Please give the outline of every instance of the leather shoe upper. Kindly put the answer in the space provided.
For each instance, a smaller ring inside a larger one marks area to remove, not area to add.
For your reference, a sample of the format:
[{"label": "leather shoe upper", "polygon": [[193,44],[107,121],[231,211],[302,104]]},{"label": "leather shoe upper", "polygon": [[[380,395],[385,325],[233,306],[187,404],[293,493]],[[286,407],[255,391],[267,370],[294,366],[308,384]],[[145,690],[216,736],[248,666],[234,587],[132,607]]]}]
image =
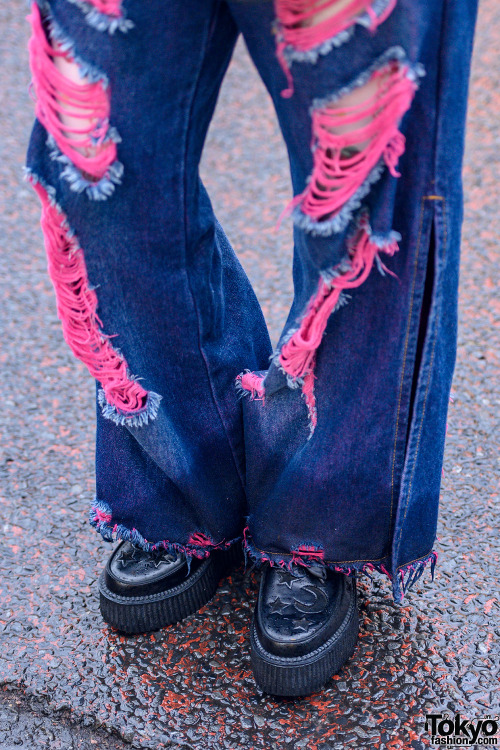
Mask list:
[{"label": "leather shoe upper", "polygon": [[[128,541],[122,541],[109,557],[104,573],[104,582],[110,591],[125,596],[145,596],[161,592],[173,587],[185,579],[188,572],[186,557],[183,553],[171,553],[164,550],[152,552],[148,552],[134,546]],[[193,559],[191,565],[191,573],[198,567],[200,561]]]},{"label": "leather shoe upper", "polygon": [[325,643],[342,624],[355,595],[355,582],[343,574],[329,570],[322,566],[309,567],[294,565],[290,571],[277,567],[266,566],[262,575],[255,615],[255,623],[260,642],[268,652],[281,656],[302,656],[309,653]]}]

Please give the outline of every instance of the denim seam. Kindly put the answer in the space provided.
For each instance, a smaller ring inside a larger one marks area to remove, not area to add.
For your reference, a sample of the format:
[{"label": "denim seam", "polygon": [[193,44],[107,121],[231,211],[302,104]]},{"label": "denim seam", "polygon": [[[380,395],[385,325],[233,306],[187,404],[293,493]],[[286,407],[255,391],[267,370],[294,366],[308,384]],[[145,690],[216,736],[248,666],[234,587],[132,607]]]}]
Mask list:
[{"label": "denim seam", "polygon": [[398,402],[394,435],[392,468],[391,473],[391,499],[389,517],[389,534],[393,524],[392,517],[394,501],[394,482],[397,447],[399,427],[400,412],[403,389],[406,370],[407,355],[410,333],[417,274],[418,265],[418,261],[420,253],[424,214],[425,198],[422,197],[421,202],[420,220],[416,254],[414,264],[412,286],[405,338],[402,370],[398,398]]},{"label": "denim seam", "polygon": [[429,551],[423,555],[422,555],[415,559],[408,562],[404,563],[396,568],[394,572],[396,573],[400,570],[407,567],[408,566],[421,561],[429,557],[433,552],[433,548],[431,547]]},{"label": "denim seam", "polygon": [[[427,399],[432,375],[432,367],[433,365],[437,340],[437,328],[440,320],[441,306],[441,302],[439,302],[436,312],[434,337],[429,365],[429,371],[420,422],[420,426],[416,445],[410,479],[405,500],[405,510],[403,518],[400,525],[397,542],[398,546],[401,544],[402,532],[406,517],[409,504],[409,500],[418,457],[423,426],[425,415]],[[446,200],[443,198],[442,202],[443,206],[443,250],[442,265],[444,266],[446,256],[448,236],[447,223]]]},{"label": "denim seam", "polygon": [[[390,555],[383,556],[385,557],[368,559],[365,558],[353,560],[342,560],[338,561],[328,560],[322,560],[321,563],[327,565],[340,565],[352,563],[365,562],[369,563],[371,562],[376,563],[388,559]],[[397,568],[396,571],[427,558],[433,551],[432,548],[426,553],[413,560],[404,563]],[[263,554],[272,555],[280,555],[283,557],[293,557],[293,553],[279,552],[272,552],[260,549],[254,542],[253,544],[254,548]]]},{"label": "denim seam", "polygon": [[[370,559],[363,558],[356,560],[344,560],[340,561],[326,560],[322,560],[322,564],[341,564],[361,562],[379,562],[388,559],[390,555],[386,555],[380,558]],[[279,555],[283,557],[293,557],[293,553],[289,552],[273,552],[264,550],[260,548],[253,542],[252,542],[255,549],[262,553],[269,555]]]},{"label": "denim seam", "polygon": [[407,352],[409,337],[416,279],[416,272],[421,246],[421,239],[425,206],[425,201],[445,201],[444,197],[439,195],[428,195],[421,198],[421,210],[419,228],[417,243],[417,252],[414,265],[414,278],[412,284],[412,288],[405,343],[403,363],[403,372],[401,378],[398,400],[398,405],[394,438],[393,451],[393,457],[391,475],[391,501],[389,518],[392,529],[392,515],[394,503],[394,483],[395,467],[397,448],[397,439],[398,435],[400,410],[404,378],[406,368]]},{"label": "denim seam", "polygon": [[[200,57],[200,61],[197,75],[190,92],[190,97],[187,122],[184,135],[182,171],[183,183],[183,189],[184,239],[185,254],[188,244],[186,207],[187,203],[186,196],[187,192],[186,175],[186,167],[190,128],[192,123],[192,111],[199,84],[201,72],[205,61],[208,44],[215,14],[218,10],[220,3],[215,6],[213,15],[207,24],[205,37]],[[197,321],[198,335],[198,343],[200,354],[205,366],[206,371],[213,402],[220,419],[231,453],[237,474],[244,492],[245,485],[244,478],[235,455],[234,448],[213,388],[208,362],[202,346],[201,328],[199,311],[191,281],[186,257],[185,271],[188,287],[190,292]]]}]

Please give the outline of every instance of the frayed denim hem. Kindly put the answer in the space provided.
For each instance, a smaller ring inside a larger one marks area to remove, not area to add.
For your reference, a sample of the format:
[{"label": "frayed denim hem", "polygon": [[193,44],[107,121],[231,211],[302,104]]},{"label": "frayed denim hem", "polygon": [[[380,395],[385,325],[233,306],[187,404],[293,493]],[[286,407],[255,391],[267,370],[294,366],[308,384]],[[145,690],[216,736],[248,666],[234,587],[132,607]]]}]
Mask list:
[{"label": "frayed denim hem", "polygon": [[89,522],[102,537],[105,541],[112,542],[120,540],[130,541],[133,545],[149,552],[165,550],[171,553],[182,553],[186,555],[189,563],[190,558],[205,559],[215,550],[226,550],[242,540],[241,535],[229,541],[223,541],[216,543],[207,535],[201,532],[193,532],[186,544],[177,543],[164,540],[152,543],[143,537],[138,530],[134,528],[130,529],[123,525],[112,523],[112,512],[110,506],[106,503],[96,500],[91,507],[89,515]]},{"label": "frayed denim hem", "polygon": [[101,411],[103,417],[112,421],[119,426],[140,427],[148,424],[156,418],[162,398],[159,394],[152,392],[147,392],[146,403],[143,408],[135,412],[126,413],[118,410],[116,406],[108,402],[104,389],[99,389],[98,394],[98,401]]},{"label": "frayed denim hem", "polygon": [[243,531],[243,546],[246,562],[249,555],[258,567],[264,563],[290,570],[293,565],[302,565],[306,567],[321,565],[331,570],[339,572],[354,578],[359,574],[365,574],[373,581],[372,572],[377,572],[388,577],[391,582],[393,597],[396,604],[401,604],[404,596],[421,577],[430,563],[431,579],[433,581],[438,554],[433,550],[425,556],[400,567],[393,574],[388,570],[390,566],[389,557],[382,561],[361,561],[336,562],[324,560],[324,551],[319,546],[305,544],[293,549],[288,553],[277,553],[264,551],[258,548],[249,537],[248,526]]}]

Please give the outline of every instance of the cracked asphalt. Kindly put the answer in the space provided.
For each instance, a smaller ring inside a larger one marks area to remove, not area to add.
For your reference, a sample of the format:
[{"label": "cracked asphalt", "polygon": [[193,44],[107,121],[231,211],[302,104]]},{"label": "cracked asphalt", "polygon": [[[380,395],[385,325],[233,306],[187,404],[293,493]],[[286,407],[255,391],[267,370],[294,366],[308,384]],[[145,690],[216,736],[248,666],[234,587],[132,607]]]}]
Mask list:
[{"label": "cracked asphalt", "polygon": [[[430,743],[424,725],[426,712],[457,712],[470,719],[500,714],[499,459],[500,303],[497,290],[500,224],[498,207],[500,82],[500,7],[495,0],[482,0],[472,75],[465,171],[465,212],[458,358],[450,410],[437,549],[440,554],[434,584],[426,574],[410,593],[402,608],[393,604],[386,581],[360,581],[361,640],[352,659],[323,691],[306,699],[278,701],[262,694],[253,682],[249,659],[248,627],[257,589],[256,572],[239,570],[223,582],[215,598],[204,609],[177,626],[146,636],[124,638],[106,628],[99,615],[96,580],[110,550],[87,525],[87,511],[93,495],[94,387],[83,365],[75,361],[62,338],[39,231],[39,204],[21,175],[33,115],[28,93],[26,5],[23,0],[0,0],[0,134],[0,270],[2,399],[0,461],[1,492],[0,609],[0,745],[3,750],[22,747],[70,750],[132,748],[341,750],[349,746],[361,750],[420,750]],[[291,302],[290,226],[274,231],[275,222],[290,194],[286,157],[270,103],[241,45],[226,79],[205,152],[203,174],[218,214],[255,287],[275,340]]]}]

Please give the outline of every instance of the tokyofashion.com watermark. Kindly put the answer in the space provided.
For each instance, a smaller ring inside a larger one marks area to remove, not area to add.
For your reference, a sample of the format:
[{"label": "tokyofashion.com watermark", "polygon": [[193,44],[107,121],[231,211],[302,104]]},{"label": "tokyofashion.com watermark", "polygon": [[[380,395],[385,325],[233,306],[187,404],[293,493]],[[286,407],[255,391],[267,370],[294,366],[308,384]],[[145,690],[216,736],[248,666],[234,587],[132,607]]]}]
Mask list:
[{"label": "tokyofashion.com watermark", "polygon": [[431,745],[449,747],[453,746],[466,747],[493,747],[499,745],[500,717],[487,715],[477,719],[464,718],[458,713],[453,716],[446,714],[436,714],[426,714],[425,730],[429,733]]}]

